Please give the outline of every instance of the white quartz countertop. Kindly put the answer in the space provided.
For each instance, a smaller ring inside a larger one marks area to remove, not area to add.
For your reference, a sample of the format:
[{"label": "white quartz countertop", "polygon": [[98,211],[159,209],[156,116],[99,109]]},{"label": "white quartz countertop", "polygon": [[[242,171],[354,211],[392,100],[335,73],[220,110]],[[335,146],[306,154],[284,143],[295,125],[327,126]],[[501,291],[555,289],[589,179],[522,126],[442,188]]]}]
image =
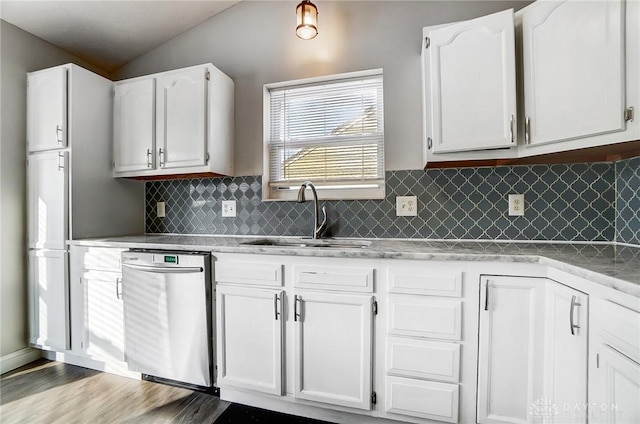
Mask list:
[{"label": "white quartz countertop", "polygon": [[292,240],[292,238],[260,237],[198,236],[170,235],[144,235],[76,240],[67,242],[72,245],[173,250],[193,250],[223,253],[240,253],[353,258],[368,258],[470,261],[537,263],[549,266],[610,287],[640,298],[640,248],[608,244],[527,243],[517,242],[405,240],[387,239],[358,239],[372,242],[368,247],[333,247],[265,246],[247,245],[242,243],[259,239],[278,240]]}]

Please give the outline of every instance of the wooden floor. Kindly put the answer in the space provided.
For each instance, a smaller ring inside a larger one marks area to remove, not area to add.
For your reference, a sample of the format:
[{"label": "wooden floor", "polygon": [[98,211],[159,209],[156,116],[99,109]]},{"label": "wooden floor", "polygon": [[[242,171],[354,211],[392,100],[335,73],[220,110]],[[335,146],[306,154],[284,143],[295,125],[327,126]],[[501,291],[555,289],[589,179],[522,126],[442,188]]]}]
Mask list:
[{"label": "wooden floor", "polygon": [[221,401],[217,397],[176,387],[130,379],[58,362],[40,360],[0,377],[0,424],[27,423],[184,423],[212,424],[230,403]]}]

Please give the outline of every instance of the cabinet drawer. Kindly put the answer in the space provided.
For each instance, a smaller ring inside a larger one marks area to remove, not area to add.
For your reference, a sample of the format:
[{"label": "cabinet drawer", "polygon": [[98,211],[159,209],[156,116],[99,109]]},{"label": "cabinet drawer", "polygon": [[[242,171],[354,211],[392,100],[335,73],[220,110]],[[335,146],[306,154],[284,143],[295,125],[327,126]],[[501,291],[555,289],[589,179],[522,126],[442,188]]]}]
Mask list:
[{"label": "cabinet drawer", "polygon": [[453,297],[461,297],[462,293],[462,281],[463,275],[462,271],[454,269],[455,265],[445,267],[438,264],[431,264],[427,262],[410,262],[404,261],[396,266],[389,266],[388,271],[387,288],[389,293],[399,293]]},{"label": "cabinet drawer", "polygon": [[387,344],[386,373],[401,376],[445,381],[450,382],[459,382],[460,364],[460,345],[455,343],[420,340],[393,337],[389,337]]},{"label": "cabinet drawer", "polygon": [[371,267],[354,267],[332,266],[330,267],[322,266],[294,265],[294,287],[299,288],[363,292],[372,293],[374,288],[374,269]]},{"label": "cabinet drawer", "polygon": [[283,274],[282,270],[284,266],[280,263],[268,263],[236,261],[216,261],[214,264],[214,278],[217,283],[230,283],[265,286],[280,287],[283,285],[282,278]]},{"label": "cabinet drawer", "polygon": [[461,340],[461,325],[462,301],[457,299],[421,298],[406,296],[390,296],[388,312],[388,333],[392,335],[411,336],[451,340]]},{"label": "cabinet drawer", "polygon": [[592,315],[591,319],[595,330],[599,333],[605,343],[636,361],[640,363],[640,313],[628,308],[610,301],[594,299],[592,306]]},{"label": "cabinet drawer", "polygon": [[386,383],[385,410],[390,413],[437,420],[454,423],[458,421],[459,390],[458,385],[428,381],[424,381],[390,376],[386,376]]},{"label": "cabinet drawer", "polygon": [[[78,247],[78,252],[83,256],[81,266],[87,270],[102,270],[121,273],[121,255],[123,251],[127,251],[128,249],[97,247]],[[76,253],[76,248],[72,246],[72,255]]]}]

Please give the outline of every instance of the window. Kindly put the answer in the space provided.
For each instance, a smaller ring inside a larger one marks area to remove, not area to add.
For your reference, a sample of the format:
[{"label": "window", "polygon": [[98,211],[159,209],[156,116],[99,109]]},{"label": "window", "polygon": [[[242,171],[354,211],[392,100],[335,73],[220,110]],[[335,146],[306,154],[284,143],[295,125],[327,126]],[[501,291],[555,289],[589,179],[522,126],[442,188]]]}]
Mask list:
[{"label": "window", "polygon": [[332,76],[265,85],[264,153],[263,198],[267,200],[295,200],[300,183],[309,180],[317,187],[320,199],[363,199],[384,198],[384,138],[383,83],[382,70],[373,70]]}]

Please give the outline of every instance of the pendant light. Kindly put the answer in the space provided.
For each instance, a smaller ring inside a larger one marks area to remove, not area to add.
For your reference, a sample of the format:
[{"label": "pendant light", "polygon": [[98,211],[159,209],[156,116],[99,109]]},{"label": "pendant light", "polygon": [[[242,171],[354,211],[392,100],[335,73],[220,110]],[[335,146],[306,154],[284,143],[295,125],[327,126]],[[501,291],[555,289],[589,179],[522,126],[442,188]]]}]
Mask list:
[{"label": "pendant light", "polygon": [[306,40],[312,39],[317,36],[318,32],[317,26],[318,24],[318,11],[316,6],[308,0],[304,0],[298,4],[296,9],[297,21],[296,33],[299,38]]}]

